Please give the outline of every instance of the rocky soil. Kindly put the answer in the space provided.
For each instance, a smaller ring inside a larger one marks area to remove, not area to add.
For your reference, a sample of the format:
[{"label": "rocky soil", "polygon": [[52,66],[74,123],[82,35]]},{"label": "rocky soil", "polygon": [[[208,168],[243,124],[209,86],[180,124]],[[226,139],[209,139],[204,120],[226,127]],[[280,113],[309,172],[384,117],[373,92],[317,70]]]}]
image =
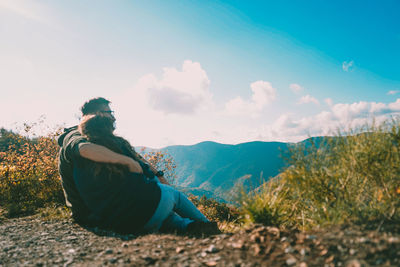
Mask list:
[{"label": "rocky soil", "polygon": [[350,266],[354,267],[374,265],[383,266],[400,266],[400,234],[395,234],[370,231],[361,231],[354,228],[337,228],[328,230],[305,233],[293,231],[284,231],[277,228],[260,226],[254,226],[239,232],[199,238],[185,236],[167,235],[124,236],[94,230],[90,231],[75,224],[69,219],[47,221],[37,216],[19,218],[0,221],[0,266],[90,266],[107,265],[130,266]]}]

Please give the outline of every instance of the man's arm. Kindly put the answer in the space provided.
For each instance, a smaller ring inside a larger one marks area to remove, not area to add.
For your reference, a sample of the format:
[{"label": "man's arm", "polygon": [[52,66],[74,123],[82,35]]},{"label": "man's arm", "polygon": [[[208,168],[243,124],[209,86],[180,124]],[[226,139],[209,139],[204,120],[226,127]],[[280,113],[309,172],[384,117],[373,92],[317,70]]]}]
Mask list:
[{"label": "man's arm", "polygon": [[79,152],[82,157],[89,159],[96,162],[110,163],[115,164],[119,164],[128,166],[128,167],[131,172],[142,173],[143,171],[141,167],[138,162],[131,158],[127,156],[113,152],[113,151],[103,146],[91,143],[80,143],[79,146]]},{"label": "man's arm", "polygon": [[[159,171],[158,170],[152,166],[150,162],[149,162],[142,156],[138,153],[136,152],[137,157],[142,161],[148,165],[149,165],[151,171],[155,174]],[[158,178],[161,183],[164,184],[169,185],[168,181],[162,176],[159,176]]]}]

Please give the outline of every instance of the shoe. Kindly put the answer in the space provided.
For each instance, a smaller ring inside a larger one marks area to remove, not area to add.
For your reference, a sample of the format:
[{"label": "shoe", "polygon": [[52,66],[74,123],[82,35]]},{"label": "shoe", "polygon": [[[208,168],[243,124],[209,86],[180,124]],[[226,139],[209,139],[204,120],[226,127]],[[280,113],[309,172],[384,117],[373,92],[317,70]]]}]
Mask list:
[{"label": "shoe", "polygon": [[187,234],[198,235],[212,235],[219,234],[221,233],[216,222],[208,222],[198,221],[194,221],[188,225],[186,230]]}]

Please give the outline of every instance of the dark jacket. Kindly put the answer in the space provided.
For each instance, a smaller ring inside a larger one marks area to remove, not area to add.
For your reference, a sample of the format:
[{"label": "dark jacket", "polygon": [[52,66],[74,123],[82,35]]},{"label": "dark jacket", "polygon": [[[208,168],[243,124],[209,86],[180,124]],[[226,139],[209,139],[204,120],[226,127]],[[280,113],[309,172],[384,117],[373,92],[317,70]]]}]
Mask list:
[{"label": "dark jacket", "polygon": [[91,214],[89,209],[81,197],[77,189],[73,178],[73,174],[74,162],[79,161],[81,158],[79,152],[79,144],[87,142],[87,141],[80,133],[77,129],[77,126],[64,129],[64,133],[58,138],[58,143],[60,147],[58,164],[59,172],[61,177],[62,185],[66,201],[66,205],[71,208],[72,212],[74,218],[77,222],[85,224],[90,224],[89,219]]},{"label": "dark jacket", "polygon": [[[80,134],[76,126],[64,130],[64,134],[59,137],[58,142],[61,147],[59,159],[59,168],[67,203],[71,207],[74,217],[78,222],[90,225],[114,230],[123,233],[135,233],[141,231],[146,222],[151,218],[157,207],[161,197],[161,192],[159,187],[154,179],[148,179],[142,174],[125,172],[121,175],[114,175],[106,168],[101,168],[101,171],[95,175],[95,168],[105,163],[94,162],[87,159],[82,158],[79,153],[79,145],[88,141]],[[139,162],[147,176],[154,177],[147,164]],[[125,155],[130,156],[129,152],[125,150]]]}]

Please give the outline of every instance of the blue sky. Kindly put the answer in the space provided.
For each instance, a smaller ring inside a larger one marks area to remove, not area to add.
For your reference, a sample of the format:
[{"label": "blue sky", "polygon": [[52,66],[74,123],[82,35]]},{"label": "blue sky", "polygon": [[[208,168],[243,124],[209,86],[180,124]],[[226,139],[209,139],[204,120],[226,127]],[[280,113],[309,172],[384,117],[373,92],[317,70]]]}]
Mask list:
[{"label": "blue sky", "polygon": [[45,114],[47,125],[70,125],[79,123],[79,108],[86,99],[101,96],[109,98],[116,113],[118,133],[137,145],[156,147],[177,144],[192,144],[207,140],[225,143],[237,143],[256,140],[271,141],[299,141],[310,136],[331,134],[337,130],[360,126],[373,119],[380,122],[400,113],[400,21],[396,16],[400,11],[400,2],[396,1],[54,1],[47,0],[37,1],[0,0],[0,109],[1,115],[0,126],[15,128],[23,122],[32,122]]}]

